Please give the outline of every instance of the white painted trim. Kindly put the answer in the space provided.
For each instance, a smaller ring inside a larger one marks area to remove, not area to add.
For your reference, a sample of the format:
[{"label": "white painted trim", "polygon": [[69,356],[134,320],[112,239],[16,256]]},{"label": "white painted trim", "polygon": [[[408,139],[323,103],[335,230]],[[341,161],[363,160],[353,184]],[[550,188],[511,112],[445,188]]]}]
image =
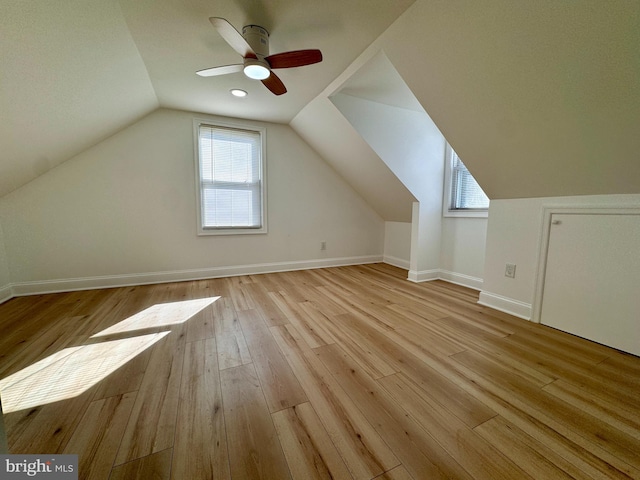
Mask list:
[{"label": "white painted trim", "polygon": [[439,275],[440,269],[433,269],[431,270],[417,271],[413,270],[409,270],[408,275],[408,280],[417,283],[436,280],[440,279]]},{"label": "white painted trim", "polygon": [[383,260],[383,262],[402,269],[409,270],[410,268],[410,264],[409,260],[407,260],[392,256],[388,255],[384,255]]},{"label": "white painted trim", "polygon": [[[26,282],[7,285],[0,289],[0,304],[14,297],[32,295],[117,287],[196,280],[211,278],[289,271],[383,262],[409,271],[409,261],[388,255],[383,257],[375,255],[373,256],[364,256],[290,262],[271,263],[239,266],[217,267],[206,269],[186,270],[92,277]],[[438,279],[477,290],[481,290],[483,279],[444,270],[428,270],[419,272],[409,272],[409,280],[416,283]]]},{"label": "white painted trim", "polygon": [[12,286],[10,284],[4,286],[0,288],[0,304],[1,304],[9,300],[15,296],[13,292]]},{"label": "white painted trim", "polygon": [[441,280],[476,290],[481,291],[484,279],[459,273],[438,269],[429,270],[417,272],[413,271],[408,268],[409,262],[390,256],[384,256],[383,262],[409,271],[407,279],[415,283],[437,280]]},{"label": "white painted trim", "polygon": [[478,302],[478,304],[492,308],[526,320],[531,320],[532,309],[532,305],[527,303],[488,292],[481,291]]},{"label": "white painted trim", "polygon": [[52,280],[16,283],[12,284],[13,296],[20,296],[51,293],[150,284],[197,280],[213,278],[289,271],[373,263],[380,263],[383,259],[382,255],[373,255],[369,256],[346,257],[327,259],[316,259],[301,261],[218,267],[200,269],[117,275]]},{"label": "white painted trim", "polygon": [[[209,119],[197,117],[193,117],[194,149],[196,185],[197,235],[202,236],[227,235],[265,234],[268,233],[267,183],[267,131],[266,127],[256,125],[250,121],[239,120],[238,122],[229,122],[225,120]],[[260,165],[261,173],[261,210],[262,227],[256,228],[205,229],[202,225],[202,202],[201,198],[202,192],[200,173],[200,147],[199,130],[202,125],[213,127],[223,127],[233,129],[237,129],[259,133],[261,139],[260,143],[261,151]]]},{"label": "white painted trim", "polygon": [[539,246],[537,258],[537,268],[534,280],[534,298],[532,309],[531,320],[537,323],[541,323],[541,317],[547,261],[550,237],[552,215],[557,214],[580,215],[640,215],[640,206],[633,204],[624,204],[614,205],[603,207],[597,207],[586,205],[544,205],[542,208],[542,215],[541,228],[539,238]]},{"label": "white painted trim", "polygon": [[445,162],[444,183],[442,209],[443,213],[443,217],[479,218],[488,218],[488,213],[489,209],[478,209],[460,210],[450,209],[451,205],[452,175],[454,156],[454,152],[450,144],[446,141],[445,146]]},{"label": "white painted trim", "polygon": [[450,283],[453,283],[479,291],[483,290],[482,289],[483,283],[483,279],[481,278],[444,270],[439,270],[439,278]]}]

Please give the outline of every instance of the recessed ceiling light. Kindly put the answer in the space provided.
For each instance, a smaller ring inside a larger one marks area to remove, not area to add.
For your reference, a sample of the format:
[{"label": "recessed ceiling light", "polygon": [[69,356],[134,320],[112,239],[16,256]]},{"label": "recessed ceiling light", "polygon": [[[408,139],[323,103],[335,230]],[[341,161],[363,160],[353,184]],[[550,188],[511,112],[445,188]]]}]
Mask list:
[{"label": "recessed ceiling light", "polygon": [[231,89],[230,92],[233,96],[238,97],[245,97],[249,94],[247,92],[241,89]]}]

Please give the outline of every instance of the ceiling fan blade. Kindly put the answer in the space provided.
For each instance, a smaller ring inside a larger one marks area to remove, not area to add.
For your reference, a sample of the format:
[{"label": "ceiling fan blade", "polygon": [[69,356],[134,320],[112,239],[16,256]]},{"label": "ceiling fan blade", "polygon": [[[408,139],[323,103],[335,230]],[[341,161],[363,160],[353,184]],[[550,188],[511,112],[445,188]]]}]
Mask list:
[{"label": "ceiling fan blade", "polygon": [[321,62],[322,60],[322,54],[320,50],[314,49],[307,50],[299,50],[280,53],[268,56],[265,58],[273,69],[282,68],[289,68],[303,66]]},{"label": "ceiling fan blade", "polygon": [[222,75],[239,72],[243,71],[243,64],[234,64],[230,65],[214,67],[197,71],[196,74],[203,77],[208,77]]},{"label": "ceiling fan blade", "polygon": [[277,95],[281,95],[287,92],[287,90],[280,78],[276,76],[275,72],[271,72],[269,77],[261,81],[273,94]]},{"label": "ceiling fan blade", "polygon": [[214,27],[230,46],[243,57],[257,58],[255,53],[245,39],[226,19],[218,17],[210,17],[209,20]]}]

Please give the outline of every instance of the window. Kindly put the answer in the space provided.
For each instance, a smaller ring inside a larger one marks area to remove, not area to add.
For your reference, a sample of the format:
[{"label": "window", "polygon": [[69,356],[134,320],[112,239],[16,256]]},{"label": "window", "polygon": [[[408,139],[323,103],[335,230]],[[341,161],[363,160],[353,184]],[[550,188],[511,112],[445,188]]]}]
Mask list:
[{"label": "window", "polygon": [[199,234],[266,233],[264,163],[264,130],[226,125],[213,125],[195,121],[197,144],[198,215]]},{"label": "window", "polygon": [[458,156],[447,143],[446,154],[447,163],[446,174],[446,183],[444,205],[443,211],[445,216],[486,216],[489,205],[489,199]]}]

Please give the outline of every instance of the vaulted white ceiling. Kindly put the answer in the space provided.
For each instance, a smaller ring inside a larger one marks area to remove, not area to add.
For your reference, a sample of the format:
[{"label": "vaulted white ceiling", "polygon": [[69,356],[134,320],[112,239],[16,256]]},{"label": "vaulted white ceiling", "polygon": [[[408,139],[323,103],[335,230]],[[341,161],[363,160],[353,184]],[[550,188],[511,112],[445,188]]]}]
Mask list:
[{"label": "vaulted white ceiling", "polygon": [[3,0],[0,17],[0,111],[3,117],[0,126],[0,197],[22,185],[157,108],[158,101],[144,64],[125,22],[117,2],[93,0],[81,1],[36,1]]},{"label": "vaulted white ceiling", "polygon": [[367,62],[378,52],[383,52],[422,107],[463,160],[489,197],[493,199],[640,193],[640,2],[587,0],[577,2],[492,0],[480,2],[455,2],[444,0],[417,0],[338,78],[323,92],[324,103],[318,98],[304,108],[291,125],[310,142],[322,143],[321,135],[307,119],[319,117],[326,123],[335,122],[339,114],[325,107],[326,99],[344,86],[346,93],[402,107],[397,90],[390,94],[384,91],[385,82],[372,82],[366,74],[352,84],[351,80],[359,69],[379,76],[378,65]]},{"label": "vaulted white ceiling", "polygon": [[423,107],[469,168],[489,197],[495,199],[608,194],[640,193],[640,2],[621,0],[582,0],[575,2],[548,0],[517,2],[511,0],[467,1],[426,0],[416,2],[383,35],[377,42]]},{"label": "vaulted white ceiling", "polygon": [[[357,188],[373,206],[384,216],[397,217],[397,205],[389,205],[376,190],[403,191],[387,177],[370,151],[353,132],[334,128],[345,120],[326,102],[376,51],[383,51],[407,86],[471,170],[490,198],[507,198],[640,192],[640,2],[621,0],[584,0],[579,2],[490,0],[484,2],[435,0],[195,0],[2,0],[0,55],[0,197],[161,106],[236,117],[288,123],[347,178],[354,167],[345,151],[369,159],[375,174]],[[209,16],[222,16],[238,28],[257,23],[270,31],[271,52],[317,47],[325,54],[322,64],[278,72],[290,91],[282,97],[272,96],[260,83],[250,81],[241,74],[207,78],[196,77],[195,70],[238,62],[239,58],[210,25]],[[348,86],[383,103],[402,104],[397,92],[370,91],[370,82]],[[231,87],[245,88],[250,96],[240,101],[227,94]],[[338,132],[345,142],[342,149],[331,148]],[[371,65],[370,75],[384,76]]]},{"label": "vaulted white ceiling", "polygon": [[[124,16],[145,64],[161,106],[281,123],[288,123],[299,110],[317,95],[339,74],[411,4],[414,0],[353,0],[349,1],[281,0],[225,1],[197,0],[120,0]],[[194,75],[194,71],[209,67],[241,63],[241,58],[217,33],[208,20],[211,15],[225,18],[240,31],[244,25],[257,24],[270,31],[270,53],[312,48],[321,49],[325,60],[321,63],[301,68],[277,70],[277,74],[288,88],[288,93],[280,97],[272,95],[261,83],[246,78],[242,73],[204,78]],[[229,98],[229,89],[238,87],[248,91],[250,96],[241,100]]]},{"label": "vaulted white ceiling", "polygon": [[[24,184],[159,107],[164,107],[286,124],[340,73],[411,4],[414,0],[324,0],[119,0],[3,0],[0,21],[0,110],[2,114],[0,125],[0,197]],[[196,70],[213,66],[239,63],[242,59],[223,40],[207,20],[211,15],[226,18],[239,30],[246,24],[259,24],[270,32],[271,53],[316,47],[323,52],[324,60],[319,64],[296,69],[279,70],[278,74],[288,88],[287,94],[276,98],[259,82],[249,80],[241,74],[204,78],[195,75]],[[246,99],[231,98],[228,90],[238,87],[250,92]]]}]

